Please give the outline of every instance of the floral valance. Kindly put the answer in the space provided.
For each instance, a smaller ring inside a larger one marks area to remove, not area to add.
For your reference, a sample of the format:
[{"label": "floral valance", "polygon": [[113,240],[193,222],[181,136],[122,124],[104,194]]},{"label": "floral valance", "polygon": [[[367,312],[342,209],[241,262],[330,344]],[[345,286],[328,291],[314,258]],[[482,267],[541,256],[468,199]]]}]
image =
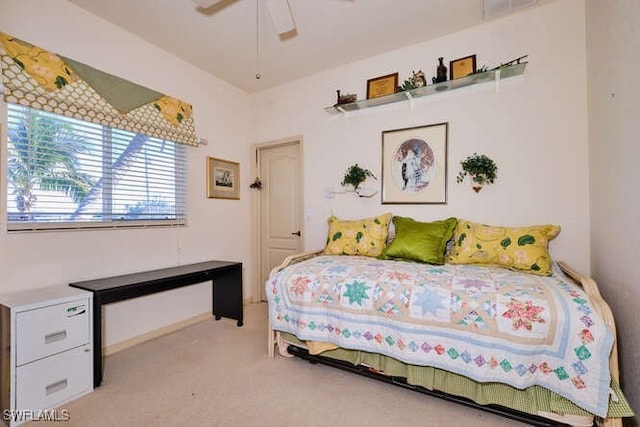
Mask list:
[{"label": "floral valance", "polygon": [[0,31],[0,62],[5,101],[112,127],[190,145],[197,146],[197,140],[192,114],[192,107],[188,103],[134,83],[32,45]]}]

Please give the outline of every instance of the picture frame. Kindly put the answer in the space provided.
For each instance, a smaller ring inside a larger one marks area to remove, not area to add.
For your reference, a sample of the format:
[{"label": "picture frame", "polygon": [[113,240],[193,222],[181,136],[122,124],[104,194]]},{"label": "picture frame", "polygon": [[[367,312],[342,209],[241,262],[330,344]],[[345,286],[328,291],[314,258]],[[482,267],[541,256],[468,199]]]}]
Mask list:
[{"label": "picture frame", "polygon": [[450,61],[450,80],[452,80],[460,78],[465,77],[470,74],[476,72],[476,54]]},{"label": "picture frame", "polygon": [[367,80],[367,87],[366,98],[368,99],[375,98],[392,94],[396,92],[398,85],[399,72],[394,73],[378,77]]},{"label": "picture frame", "polygon": [[447,204],[447,168],[448,122],[386,131],[382,131],[382,186],[381,199],[382,204]]},{"label": "picture frame", "polygon": [[240,163],[207,156],[207,197],[212,198],[240,200],[240,186],[239,188],[240,178]]}]

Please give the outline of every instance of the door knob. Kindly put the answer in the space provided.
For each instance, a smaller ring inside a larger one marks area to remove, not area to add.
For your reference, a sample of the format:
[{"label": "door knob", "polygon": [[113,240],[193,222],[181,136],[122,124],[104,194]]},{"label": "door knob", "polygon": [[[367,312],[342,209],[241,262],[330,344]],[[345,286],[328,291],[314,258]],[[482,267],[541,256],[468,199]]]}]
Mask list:
[{"label": "door knob", "polygon": [[296,235],[300,237],[301,236],[301,232],[300,230],[296,232],[293,232],[290,234],[295,235]]}]

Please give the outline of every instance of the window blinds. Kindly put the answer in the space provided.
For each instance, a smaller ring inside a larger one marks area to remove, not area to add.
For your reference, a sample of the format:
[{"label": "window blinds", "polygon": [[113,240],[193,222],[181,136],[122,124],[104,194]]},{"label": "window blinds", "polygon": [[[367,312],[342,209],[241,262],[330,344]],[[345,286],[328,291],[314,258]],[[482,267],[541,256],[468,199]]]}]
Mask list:
[{"label": "window blinds", "polygon": [[186,146],[174,142],[14,104],[8,104],[8,144],[7,209],[9,230],[103,227],[164,225],[179,225],[185,223],[186,168]]}]

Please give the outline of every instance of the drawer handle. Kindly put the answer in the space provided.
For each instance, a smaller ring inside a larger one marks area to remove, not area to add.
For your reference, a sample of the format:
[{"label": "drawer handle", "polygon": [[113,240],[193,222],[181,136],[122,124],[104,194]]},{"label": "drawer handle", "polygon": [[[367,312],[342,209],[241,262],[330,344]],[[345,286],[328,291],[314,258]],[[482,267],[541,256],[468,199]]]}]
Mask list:
[{"label": "drawer handle", "polygon": [[64,389],[67,388],[68,384],[67,378],[62,380],[58,381],[49,385],[45,386],[46,395],[49,395]]},{"label": "drawer handle", "polygon": [[49,344],[66,339],[67,335],[66,329],[61,331],[59,331],[48,334],[44,336],[44,340],[45,344]]}]

